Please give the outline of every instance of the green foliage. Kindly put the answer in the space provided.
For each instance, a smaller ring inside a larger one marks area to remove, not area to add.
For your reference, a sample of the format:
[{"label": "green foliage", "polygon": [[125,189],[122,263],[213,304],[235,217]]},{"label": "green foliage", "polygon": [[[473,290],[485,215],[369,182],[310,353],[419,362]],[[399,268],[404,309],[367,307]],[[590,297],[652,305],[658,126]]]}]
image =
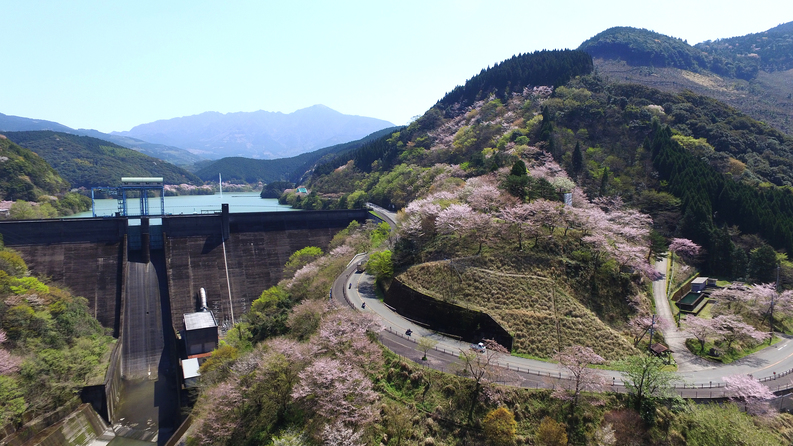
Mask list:
[{"label": "green foliage", "polygon": [[750,253],[748,267],[748,277],[755,283],[769,283],[775,281],[777,262],[777,256],[773,248],[766,244],[764,244],[759,247],[754,249]]},{"label": "green foliage", "polygon": [[752,79],[757,73],[757,66],[751,62],[738,63],[718,55],[709,55],[691,46],[679,39],[674,38],[648,30],[625,27],[614,27],[602,32],[583,43],[579,49],[597,58],[618,59],[626,61],[630,65],[640,65],[656,67],[673,67],[696,72],[703,70],[710,70],[718,74],[745,79]]},{"label": "green foliage", "polygon": [[27,275],[27,268],[23,260],[13,251],[3,248],[0,252],[0,303],[0,328],[6,333],[8,340],[1,348],[10,350],[11,354],[24,359],[18,372],[5,376],[0,376],[0,424],[10,421],[17,422],[23,411],[28,411],[35,416],[54,409],[70,401],[81,387],[103,381],[112,338],[104,335],[104,329],[90,314],[86,300],[45,284],[36,278]]},{"label": "green foliage", "polygon": [[200,184],[200,179],[192,173],[166,162],[100,139],[52,131],[34,131],[30,132],[10,132],[4,133],[9,139],[24,147],[34,151],[74,187],[111,186],[120,184],[121,178],[130,176],[157,177],[162,176],[166,184],[179,184],[183,183]]},{"label": "green foliage", "polygon": [[385,240],[387,240],[391,233],[391,229],[389,223],[382,222],[377,225],[376,229],[372,230],[370,236],[371,246],[375,248],[379,247]]},{"label": "green foliage", "polygon": [[65,193],[69,188],[69,183],[65,180],[39,155],[4,138],[0,138],[0,196],[4,200],[14,201],[16,200],[37,201],[41,195],[55,195]]},{"label": "green foliage", "polygon": [[288,293],[278,286],[274,286],[262,292],[261,296],[253,302],[250,310],[245,316],[251,327],[251,332],[254,340],[263,340],[270,337],[280,335],[287,331],[287,320],[289,311],[292,306],[292,302]]},{"label": "green foliage", "polygon": [[535,435],[535,439],[539,445],[546,446],[563,446],[568,444],[568,439],[565,426],[549,417],[545,417],[538,427]]},{"label": "green foliage", "polygon": [[260,198],[279,198],[283,193],[286,189],[293,188],[294,184],[290,182],[286,181],[273,181],[266,184],[260,194]]},{"label": "green foliage", "polygon": [[757,66],[768,72],[788,70],[793,67],[793,43],[790,37],[793,33],[793,25],[789,22],[760,33],[749,34],[744,36],[721,39],[714,41],[707,41],[697,44],[695,48],[718,57],[722,57],[737,65],[736,69],[740,68],[749,72],[757,70]]},{"label": "green foliage", "polygon": [[238,349],[229,345],[221,344],[199,368],[199,372],[201,376],[202,382],[213,383],[221,382],[227,378],[231,371],[231,367],[239,355]]},{"label": "green foliage", "polygon": [[4,271],[11,276],[20,276],[26,274],[28,270],[27,265],[18,253],[10,249],[0,248],[0,270]]},{"label": "green foliage", "polygon": [[656,356],[642,355],[636,355],[624,359],[619,366],[622,371],[625,388],[631,396],[635,407],[646,422],[651,425],[654,423],[656,401],[660,398],[669,398],[672,394],[672,388],[678,377],[674,372],[666,371],[664,361]]},{"label": "green foliage", "polygon": [[49,293],[49,287],[34,277],[22,277],[13,279],[11,283],[10,289],[13,293],[18,294],[40,293],[44,294]]},{"label": "green foliage", "polygon": [[391,258],[392,254],[390,250],[386,250],[384,251],[372,253],[367,264],[367,271],[374,275],[378,281],[381,281],[389,279],[393,277],[394,269]]},{"label": "green foliage", "polygon": [[[349,152],[373,140],[392,133],[395,128],[388,128],[373,133],[359,140],[324,148],[311,152],[298,155],[293,157],[269,160],[262,160],[239,157],[227,157],[211,163],[198,170],[195,174],[206,182],[216,180],[219,172],[224,180],[251,183],[263,182],[268,183],[285,181],[295,183],[300,182],[301,178],[316,164],[335,159],[339,154]],[[266,198],[278,198],[276,197],[262,197]]]},{"label": "green foliage", "polygon": [[8,423],[17,421],[25,411],[26,407],[26,403],[23,396],[24,392],[19,386],[16,380],[9,376],[0,375],[0,425],[4,426]]},{"label": "green foliage", "polygon": [[571,77],[587,74],[592,71],[593,67],[591,58],[583,52],[566,50],[540,51],[528,54],[520,54],[482,71],[467,81],[464,86],[456,87],[435,105],[442,109],[446,109],[457,103],[468,105],[481,98],[485,98],[491,93],[495,93],[499,99],[506,99],[511,92],[521,92],[525,86],[548,85],[564,85]]},{"label": "green foliage", "polygon": [[721,405],[713,404],[688,404],[685,410],[673,421],[672,428],[682,434],[687,445],[699,446],[744,445],[775,445],[782,444],[779,439],[771,432],[759,428],[752,416],[743,412],[733,402]]},{"label": "green foliage", "polygon": [[513,413],[503,406],[488,413],[482,421],[484,431],[489,443],[495,446],[509,445],[513,444],[516,434],[516,428],[517,424]]},{"label": "green foliage", "polygon": [[318,258],[323,255],[321,248],[312,246],[308,246],[297,251],[291,254],[285,266],[285,275],[289,276],[295,272],[298,269]]}]

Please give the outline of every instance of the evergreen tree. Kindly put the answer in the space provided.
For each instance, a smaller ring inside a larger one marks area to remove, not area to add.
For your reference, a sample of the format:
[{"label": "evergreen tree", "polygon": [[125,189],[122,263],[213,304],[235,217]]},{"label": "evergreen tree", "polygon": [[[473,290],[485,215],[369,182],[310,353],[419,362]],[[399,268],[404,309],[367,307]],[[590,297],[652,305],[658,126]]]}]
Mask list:
[{"label": "evergreen tree", "polygon": [[755,283],[769,283],[775,281],[776,273],[776,253],[771,246],[765,244],[751,251],[748,266],[748,277]]},{"label": "evergreen tree", "polygon": [[602,174],[601,181],[599,189],[599,196],[605,196],[606,194],[608,183],[609,171],[608,167],[605,167]]},{"label": "evergreen tree", "polygon": [[571,167],[573,176],[576,177],[580,174],[583,168],[583,158],[580,146],[580,142],[577,142],[572,155],[572,163]]}]

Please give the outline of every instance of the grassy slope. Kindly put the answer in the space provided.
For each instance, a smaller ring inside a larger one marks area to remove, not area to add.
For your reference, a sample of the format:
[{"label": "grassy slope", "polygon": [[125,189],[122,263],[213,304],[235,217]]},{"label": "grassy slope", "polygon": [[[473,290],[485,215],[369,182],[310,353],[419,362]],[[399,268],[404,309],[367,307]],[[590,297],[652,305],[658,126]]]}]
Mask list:
[{"label": "grassy slope", "polygon": [[[519,353],[548,358],[565,346],[575,344],[588,346],[607,359],[614,360],[637,353],[636,349],[620,334],[600,320],[596,315],[573,296],[573,292],[563,284],[549,278],[532,274],[514,274],[474,267],[470,267],[460,264],[458,268],[462,282],[454,293],[454,302],[467,307],[488,313],[508,331],[514,335],[514,350]],[[403,281],[416,289],[441,299],[447,294],[448,275],[439,272],[445,263],[430,262],[412,267],[400,276]]]}]

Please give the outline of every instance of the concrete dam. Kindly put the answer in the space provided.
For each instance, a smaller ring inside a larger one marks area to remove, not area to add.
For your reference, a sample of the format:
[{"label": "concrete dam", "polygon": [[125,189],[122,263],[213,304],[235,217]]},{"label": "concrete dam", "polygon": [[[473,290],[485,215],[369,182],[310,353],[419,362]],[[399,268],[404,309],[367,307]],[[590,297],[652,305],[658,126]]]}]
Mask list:
[{"label": "concrete dam", "polygon": [[207,303],[221,330],[229,328],[249,307],[262,291],[281,280],[281,269],[293,252],[308,246],[326,248],[334,235],[354,220],[363,223],[369,214],[367,210],[276,212],[231,214],[226,206],[221,214],[163,216],[160,225],[150,225],[151,220],[137,218],[142,224],[133,225],[124,217],[0,222],[0,229],[5,245],[21,253],[31,272],[86,298],[95,317],[119,339],[120,353],[114,353],[104,388],[93,390],[98,401],[90,401],[119,437],[150,443],[165,444],[179,425],[180,392],[176,333],[185,330],[183,314],[197,312],[199,289],[206,288]]}]

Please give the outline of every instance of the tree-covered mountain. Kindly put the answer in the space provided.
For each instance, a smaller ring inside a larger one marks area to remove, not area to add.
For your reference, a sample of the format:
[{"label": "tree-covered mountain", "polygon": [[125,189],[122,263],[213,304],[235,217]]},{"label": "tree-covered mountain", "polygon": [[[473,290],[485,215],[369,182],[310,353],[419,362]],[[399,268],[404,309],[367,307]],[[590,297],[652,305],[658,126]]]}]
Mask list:
[{"label": "tree-covered mountain", "polygon": [[58,195],[69,191],[69,183],[60,176],[42,157],[31,151],[14,143],[4,135],[0,135],[0,200],[14,201],[18,200],[37,201],[41,195]]},{"label": "tree-covered mountain", "polygon": [[793,68],[793,22],[788,22],[763,32],[723,39],[711,40],[697,44],[694,48],[715,56],[719,56],[734,62],[756,67],[767,72],[784,71]]},{"label": "tree-covered mountain", "polygon": [[793,136],[793,73],[790,69],[793,58],[792,22],[764,32],[741,37],[708,41],[692,46],[685,41],[646,30],[624,27],[609,29],[584,42],[579,48],[592,55],[598,73],[616,82],[635,83],[676,93],[687,90],[719,100],[788,134]]},{"label": "tree-covered mountain", "polygon": [[162,176],[167,184],[194,183],[201,183],[200,179],[193,174],[171,164],[110,142],[91,137],[51,131],[34,131],[30,132],[5,132],[8,139],[34,152],[54,169],[74,187],[110,186],[119,184],[122,176]]},{"label": "tree-covered mountain", "polygon": [[196,163],[205,159],[188,151],[177,147],[147,142],[139,139],[118,135],[109,134],[93,130],[83,129],[79,129],[72,132],[67,132],[91,137],[107,141],[136,151],[154,158],[158,158],[162,160],[180,167],[189,168]]},{"label": "tree-covered mountain", "polygon": [[269,160],[262,160],[239,157],[224,158],[200,168],[195,174],[205,181],[211,181],[217,179],[220,173],[224,180],[249,183],[281,181],[298,182],[311,171],[315,164],[336,155],[350,151],[390,133],[398,128],[390,127],[373,133],[359,140],[332,146],[288,158]]},{"label": "tree-covered mountain", "polygon": [[583,43],[579,48],[595,58],[614,59],[621,59],[634,66],[671,67],[698,72],[704,70],[709,70],[719,75],[749,80],[757,75],[757,67],[755,63],[747,63],[725,58],[719,55],[711,54],[690,46],[687,42],[648,30],[628,27],[615,27],[602,32]]},{"label": "tree-covered mountain", "polygon": [[316,149],[359,139],[376,131],[395,126],[389,122],[372,118],[342,114],[322,105],[316,105],[288,114],[264,111],[229,113],[208,112],[197,115],[158,121],[137,126],[126,132],[113,132],[114,135],[134,137],[151,142],[176,146],[208,158],[239,157],[266,159],[290,157]]},{"label": "tree-covered mountain", "polygon": [[8,115],[0,114],[0,131],[7,132],[36,131],[48,130],[92,137],[112,142],[119,145],[180,166],[187,166],[199,162],[202,158],[187,151],[176,147],[150,143],[138,139],[103,133],[96,130],[84,129],[74,129],[55,122]]},{"label": "tree-covered mountain", "polygon": [[[486,83],[475,89],[494,93],[470,105],[464,97],[452,104],[441,102],[408,127],[316,167],[310,186],[317,196],[289,197],[294,204],[312,207],[335,206],[337,196],[347,203],[352,194],[364,194],[378,205],[403,207],[440,186],[427,179],[435,175],[452,175],[463,179],[502,171],[520,159],[528,165],[541,163],[544,151],[565,169],[588,198],[615,197],[653,216],[655,230],[667,237],[682,236],[692,238],[707,249],[706,271],[742,278],[746,272],[746,263],[739,259],[751,259],[753,250],[765,244],[789,252],[793,247],[793,138],[716,100],[690,92],[674,94],[638,85],[615,83],[596,75],[584,75],[552,88],[533,87],[502,101],[495,94],[499,89]],[[535,196],[553,196],[540,181],[530,189]],[[439,110],[440,106],[457,112],[452,115]],[[437,166],[450,165],[445,174]],[[500,78],[497,72],[489,73],[492,79]]]}]

